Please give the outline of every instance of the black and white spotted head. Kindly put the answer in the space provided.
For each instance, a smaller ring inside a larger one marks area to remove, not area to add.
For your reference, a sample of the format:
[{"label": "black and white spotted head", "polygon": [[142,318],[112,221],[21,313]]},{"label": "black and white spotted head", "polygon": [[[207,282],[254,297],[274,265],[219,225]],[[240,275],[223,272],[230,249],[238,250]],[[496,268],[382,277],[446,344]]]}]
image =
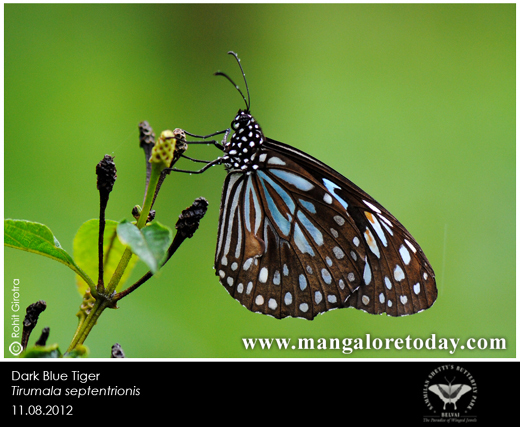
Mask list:
[{"label": "black and white spotted head", "polygon": [[246,173],[250,173],[258,168],[258,154],[265,139],[262,130],[257,122],[248,110],[239,110],[231,124],[231,128],[234,132],[229,140],[224,145],[224,163],[229,169],[240,170]]}]

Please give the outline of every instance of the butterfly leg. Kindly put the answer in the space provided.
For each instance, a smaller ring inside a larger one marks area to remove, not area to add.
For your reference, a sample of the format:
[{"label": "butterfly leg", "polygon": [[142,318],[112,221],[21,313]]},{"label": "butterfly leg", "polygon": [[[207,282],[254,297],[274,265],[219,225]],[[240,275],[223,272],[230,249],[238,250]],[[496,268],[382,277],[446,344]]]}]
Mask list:
[{"label": "butterfly leg", "polygon": [[181,157],[185,158],[193,162],[204,163],[210,163],[210,161],[203,160],[199,159],[192,158],[188,156],[184,155],[181,155]]},{"label": "butterfly leg", "polygon": [[[223,151],[223,147],[227,140],[229,134],[231,130],[228,129],[220,131],[204,136],[189,133],[185,131],[186,134],[193,137],[203,139],[203,141],[189,141],[188,144],[194,144],[192,145],[201,144],[207,144],[205,145],[213,144],[217,148]],[[216,140],[204,140],[216,135],[221,135],[219,134],[224,134],[223,140],[220,142]]]},{"label": "butterfly leg", "polygon": [[210,167],[221,164],[223,160],[224,159],[220,157],[208,163],[201,169],[197,171],[185,170],[181,169],[173,168],[164,169],[163,172],[169,171],[196,174],[200,174],[204,172],[210,168]]}]

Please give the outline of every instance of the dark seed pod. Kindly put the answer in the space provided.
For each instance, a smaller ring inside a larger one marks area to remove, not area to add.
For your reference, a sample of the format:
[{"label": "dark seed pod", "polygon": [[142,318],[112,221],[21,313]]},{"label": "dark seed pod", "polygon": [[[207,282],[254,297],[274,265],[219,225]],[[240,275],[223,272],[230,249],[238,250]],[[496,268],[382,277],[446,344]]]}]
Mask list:
[{"label": "dark seed pod", "polygon": [[97,182],[97,188],[102,194],[107,196],[112,191],[115,181],[117,178],[115,163],[113,161],[113,157],[109,155],[105,155],[103,159],[96,165],[96,173],[98,177]]},{"label": "dark seed pod", "polygon": [[49,327],[44,327],[42,330],[42,332],[39,339],[36,341],[35,345],[38,346],[45,346],[48,338],[49,337],[50,329]]},{"label": "dark seed pod", "polygon": [[176,225],[176,229],[186,237],[191,238],[195,232],[198,228],[200,220],[203,218],[207,210],[208,204],[207,200],[202,197],[196,199],[190,207],[182,211],[181,215],[179,215],[179,219]]},{"label": "dark seed pod", "polygon": [[140,136],[139,134],[140,147],[145,149],[146,152],[145,146],[149,145],[149,146],[153,147],[154,144],[155,146],[155,133],[154,133],[152,128],[147,121],[142,121],[144,122],[139,123],[139,128]]},{"label": "dark seed pod", "polygon": [[22,340],[21,343],[24,350],[27,346],[28,341],[32,331],[35,327],[37,323],[40,313],[46,309],[46,301],[41,300],[28,306],[26,310],[26,315],[23,322]]}]

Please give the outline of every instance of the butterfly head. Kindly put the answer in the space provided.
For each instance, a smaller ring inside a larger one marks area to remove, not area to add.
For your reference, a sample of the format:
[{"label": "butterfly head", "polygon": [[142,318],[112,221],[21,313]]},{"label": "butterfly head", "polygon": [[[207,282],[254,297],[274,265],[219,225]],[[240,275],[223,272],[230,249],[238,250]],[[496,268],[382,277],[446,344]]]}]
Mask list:
[{"label": "butterfly head", "polygon": [[265,139],[262,131],[259,125],[248,110],[239,110],[236,116],[231,123],[231,128],[234,132],[229,141],[224,144],[224,157],[225,165],[229,168],[240,170],[249,173],[258,169],[258,154]]}]

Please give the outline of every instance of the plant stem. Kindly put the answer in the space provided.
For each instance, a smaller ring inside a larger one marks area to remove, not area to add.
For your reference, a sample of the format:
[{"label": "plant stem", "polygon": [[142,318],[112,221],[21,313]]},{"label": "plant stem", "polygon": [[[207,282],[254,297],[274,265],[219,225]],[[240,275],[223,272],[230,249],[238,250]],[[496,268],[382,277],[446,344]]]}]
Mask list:
[{"label": "plant stem", "polygon": [[105,219],[105,212],[108,198],[107,196],[105,201],[102,195],[100,203],[99,228],[98,241],[98,278],[97,289],[98,293],[104,293],[104,280],[103,276],[104,266],[104,260],[103,245],[104,241]]},{"label": "plant stem", "polygon": [[[148,185],[144,205],[141,213],[136,225],[137,225],[138,229],[142,229],[145,225],[154,199],[155,190],[161,173],[154,167],[152,167],[152,171]],[[128,246],[125,250],[121,259],[109,283],[106,287],[106,294],[111,296],[114,292],[133,254],[130,248]]]},{"label": "plant stem", "polygon": [[95,302],[93,307],[88,315],[78,328],[67,351],[68,352],[72,351],[79,345],[83,344],[91,330],[97,322],[98,319],[102,313],[107,307],[111,307],[113,305],[112,301],[108,299],[104,296],[99,295]]},{"label": "plant stem", "polygon": [[161,175],[161,171],[152,164],[152,172],[149,180],[144,203],[141,214],[136,224],[139,229],[142,229],[146,224],[155,196],[155,190],[159,181]]},{"label": "plant stem", "polygon": [[109,283],[106,287],[106,291],[105,295],[112,295],[114,292],[133,254],[130,248],[128,246],[124,252],[120,261]]},{"label": "plant stem", "polygon": [[[107,286],[103,289],[102,264],[103,260],[102,256],[103,230],[100,226],[98,246],[99,252],[99,275],[98,286],[91,286],[91,292],[96,300],[90,312],[84,320],[79,322],[76,332],[67,351],[68,353],[84,342],[100,316],[106,308],[116,308],[115,291],[128,264],[133,254],[129,247],[126,248],[116,269]],[[161,172],[173,163],[173,154],[175,150],[175,134],[171,131],[166,131],[160,137],[162,142],[170,145],[160,153],[162,155],[153,155],[153,150],[150,162],[152,165],[151,172],[146,190],[144,205],[136,225],[139,230],[145,226],[156,195],[156,189],[161,176]],[[165,152],[169,152],[171,156],[166,164],[162,156]],[[100,219],[104,219],[104,213],[103,206],[101,206]]]}]

